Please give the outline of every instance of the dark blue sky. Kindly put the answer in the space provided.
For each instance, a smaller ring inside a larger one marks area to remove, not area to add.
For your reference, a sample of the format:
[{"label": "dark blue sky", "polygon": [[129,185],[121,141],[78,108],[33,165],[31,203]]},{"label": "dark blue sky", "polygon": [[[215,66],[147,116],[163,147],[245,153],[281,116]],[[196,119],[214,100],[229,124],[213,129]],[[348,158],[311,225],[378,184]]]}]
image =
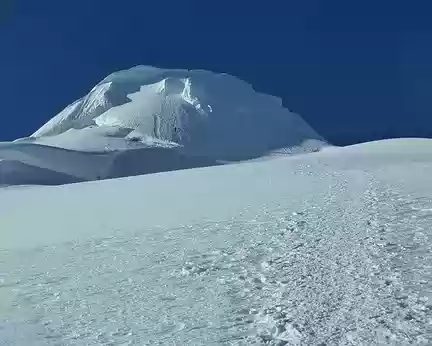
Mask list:
[{"label": "dark blue sky", "polygon": [[23,0],[0,0],[0,66],[1,72],[0,95],[0,141],[28,135],[68,104],[84,94],[103,77],[114,71],[140,64],[147,64],[161,67],[200,68],[233,74],[253,84],[255,89],[282,97],[286,106],[299,113],[314,127],[331,141],[342,144],[372,139],[399,136],[432,136],[432,24],[430,17],[432,6],[426,1],[279,1],[239,1],[105,0]]}]

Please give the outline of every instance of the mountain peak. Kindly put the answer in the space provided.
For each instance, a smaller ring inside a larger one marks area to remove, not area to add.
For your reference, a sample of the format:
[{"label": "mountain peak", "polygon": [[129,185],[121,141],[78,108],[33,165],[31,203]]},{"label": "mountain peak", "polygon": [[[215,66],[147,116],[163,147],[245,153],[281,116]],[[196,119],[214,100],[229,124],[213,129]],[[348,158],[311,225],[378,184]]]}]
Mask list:
[{"label": "mountain peak", "polygon": [[[163,69],[150,66],[137,66],[130,69],[113,73],[102,80],[85,96],[71,104],[34,133],[31,137],[46,144],[64,147],[60,138],[77,130],[84,130],[89,136],[94,132],[99,135],[106,129],[108,137],[112,137],[113,128],[120,131],[125,139],[133,139],[134,144],[165,143],[181,147],[183,151],[193,155],[209,156],[219,159],[233,159],[260,156],[269,151],[299,146],[304,142],[310,140],[322,141],[321,137],[299,116],[282,107],[280,98],[255,92],[250,84],[230,75],[215,73],[203,70]],[[68,150],[73,141],[68,140]],[[76,147],[82,148],[79,142]]]}]

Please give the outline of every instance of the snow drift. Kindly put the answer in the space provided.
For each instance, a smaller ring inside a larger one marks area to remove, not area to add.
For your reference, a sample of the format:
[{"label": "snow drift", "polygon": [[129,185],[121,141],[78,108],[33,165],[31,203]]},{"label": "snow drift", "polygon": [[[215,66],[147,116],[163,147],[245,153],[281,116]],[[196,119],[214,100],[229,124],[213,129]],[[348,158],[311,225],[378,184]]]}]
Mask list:
[{"label": "snow drift", "polygon": [[68,175],[64,182],[70,182],[70,177],[76,177],[75,181],[133,175],[218,164],[222,162],[257,158],[273,153],[293,153],[315,151],[325,145],[324,140],[299,116],[284,108],[279,98],[255,92],[249,84],[230,75],[198,70],[168,70],[145,66],[140,66],[114,73],[101,81],[85,96],[68,106],[29,137],[0,145],[0,184],[27,184],[26,174],[12,176],[6,173],[12,166],[18,169],[15,161],[24,164],[28,172],[38,170],[41,175],[46,170]]}]

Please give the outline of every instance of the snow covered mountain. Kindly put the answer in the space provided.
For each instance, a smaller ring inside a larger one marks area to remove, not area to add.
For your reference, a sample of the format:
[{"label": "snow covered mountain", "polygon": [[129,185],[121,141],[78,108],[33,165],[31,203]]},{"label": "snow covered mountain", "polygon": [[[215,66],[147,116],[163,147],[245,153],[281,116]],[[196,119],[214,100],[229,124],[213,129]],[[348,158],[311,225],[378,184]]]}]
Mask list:
[{"label": "snow covered mountain", "polygon": [[279,98],[255,92],[249,84],[232,76],[199,70],[168,70],[145,66],[138,66],[131,69],[114,73],[101,81],[85,96],[68,106],[29,137],[20,139],[10,143],[0,143],[0,184],[25,184],[29,183],[52,184],[125,176],[212,165],[260,157],[275,153],[316,151],[327,144],[300,116],[284,109]]},{"label": "snow covered mountain", "polygon": [[[102,136],[130,140],[135,143],[154,146],[179,147],[187,154],[226,160],[231,159],[240,159],[259,156],[273,150],[298,146],[308,140],[323,140],[299,116],[283,108],[281,100],[275,97],[255,92],[250,85],[232,76],[205,71],[167,70],[144,66],[139,66],[129,70],[117,72],[104,79],[84,97],[70,105],[38,130],[31,136],[40,142],[70,149],[89,150],[106,149],[85,143],[85,137]],[[73,143],[65,138],[69,136],[80,138]],[[76,130],[87,130],[78,134]],[[47,138],[52,135],[61,137]],[[113,144],[113,149],[119,148]]]}]

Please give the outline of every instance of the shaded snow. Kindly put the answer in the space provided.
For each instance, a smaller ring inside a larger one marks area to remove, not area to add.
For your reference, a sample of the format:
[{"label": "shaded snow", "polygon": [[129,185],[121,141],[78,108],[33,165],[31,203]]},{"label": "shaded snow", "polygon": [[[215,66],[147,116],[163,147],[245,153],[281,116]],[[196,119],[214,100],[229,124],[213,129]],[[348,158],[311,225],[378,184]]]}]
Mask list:
[{"label": "shaded snow", "polygon": [[193,156],[187,156],[169,147],[159,146],[143,146],[131,147],[127,150],[108,150],[104,152],[94,153],[70,150],[42,145],[23,142],[0,146],[0,185],[26,185],[30,184],[57,185],[78,182],[122,177],[199,167],[220,165],[220,163],[209,158]]},{"label": "shaded snow", "polygon": [[432,226],[431,140],[394,140],[336,149],[295,157],[280,157],[254,162],[55,187],[11,187],[0,191],[0,340],[9,345],[120,345],[124,344],[241,345],[427,345],[432,343],[431,269],[432,253],[430,238]]}]

